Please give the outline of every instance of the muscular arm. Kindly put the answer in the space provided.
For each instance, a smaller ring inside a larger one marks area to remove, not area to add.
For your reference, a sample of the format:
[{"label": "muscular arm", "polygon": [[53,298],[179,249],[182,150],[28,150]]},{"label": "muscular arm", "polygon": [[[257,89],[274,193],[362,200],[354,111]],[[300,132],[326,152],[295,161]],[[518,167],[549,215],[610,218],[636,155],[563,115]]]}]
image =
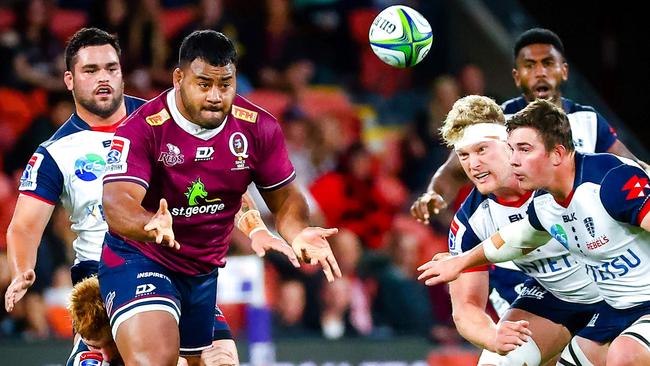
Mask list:
[{"label": "muscular arm", "polygon": [[496,330],[496,325],[492,319],[485,311],[488,299],[489,285],[489,275],[487,271],[479,271],[460,274],[459,278],[449,284],[453,313],[453,319],[459,334],[473,344],[483,349],[494,350],[494,341]]},{"label": "muscular arm", "polygon": [[103,207],[109,229],[129,239],[146,242],[155,242],[156,236],[152,230],[148,231],[144,230],[145,225],[150,222],[154,214],[143,208],[141,204],[146,192],[145,188],[135,183],[125,182],[111,182],[105,184],[103,188]]},{"label": "muscular arm", "polygon": [[18,199],[12,219],[7,231],[7,253],[12,277],[34,268],[37,260],[37,251],[44,231],[54,210],[54,205],[50,204],[29,196],[21,194]]},{"label": "muscular arm", "polygon": [[647,214],[642,221],[640,226],[645,230],[650,232],[650,214]]},{"label": "muscular arm", "polygon": [[642,161],[635,156],[621,141],[617,139],[607,151],[609,153],[615,154],[615,155],[631,159],[638,163],[646,172],[650,171],[650,167],[647,163]]},{"label": "muscular arm", "polygon": [[429,192],[434,191],[442,196],[447,203],[452,203],[456,198],[459,190],[461,186],[469,182],[469,181],[463,170],[456,153],[452,151],[445,163],[438,168],[431,180],[427,189]]},{"label": "muscular arm", "polygon": [[295,183],[291,183],[283,187],[272,191],[261,192],[262,197],[270,210],[274,215],[276,228],[279,233],[288,243],[292,243],[299,233],[305,228],[309,226],[309,212],[307,204],[299,189]]}]

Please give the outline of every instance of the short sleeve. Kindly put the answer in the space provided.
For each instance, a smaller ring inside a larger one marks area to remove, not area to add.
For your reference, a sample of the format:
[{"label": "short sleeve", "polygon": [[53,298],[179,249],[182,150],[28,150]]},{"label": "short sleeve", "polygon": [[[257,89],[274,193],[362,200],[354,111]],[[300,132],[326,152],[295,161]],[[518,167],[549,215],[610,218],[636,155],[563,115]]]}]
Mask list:
[{"label": "short sleeve", "polygon": [[616,132],[612,126],[607,122],[603,116],[596,112],[597,118],[597,135],[595,149],[595,153],[602,153],[607,152],[612,145],[616,142],[617,138]]},{"label": "short sleeve", "polygon": [[638,227],[650,209],[649,199],[650,189],[649,180],[647,175],[641,168],[631,165],[625,164],[614,168],[606,174],[601,183],[600,199],[604,207],[611,216],[618,221],[628,223]]},{"label": "short sleeve", "polygon": [[535,209],[535,200],[533,199],[530,203],[527,209],[527,218],[531,226],[535,229],[539,231],[546,231],[542,225],[539,219]]},{"label": "short sleeve", "polygon": [[148,125],[136,117],[118,128],[112,141],[111,146],[106,159],[107,163],[106,174],[103,180],[104,184],[117,181],[127,181],[142,185],[146,189],[148,189],[152,173],[153,157],[152,131],[148,127]]},{"label": "short sleeve", "polygon": [[53,205],[57,203],[63,191],[63,176],[58,166],[45,147],[40,146],[31,157],[26,166],[20,179],[19,191],[23,194],[33,197]]},{"label": "short sleeve", "polygon": [[253,178],[257,188],[261,191],[267,191],[277,189],[291,182],[295,177],[295,170],[289,158],[284,138],[279,124],[274,120],[270,120],[260,126],[260,141],[257,162]]}]

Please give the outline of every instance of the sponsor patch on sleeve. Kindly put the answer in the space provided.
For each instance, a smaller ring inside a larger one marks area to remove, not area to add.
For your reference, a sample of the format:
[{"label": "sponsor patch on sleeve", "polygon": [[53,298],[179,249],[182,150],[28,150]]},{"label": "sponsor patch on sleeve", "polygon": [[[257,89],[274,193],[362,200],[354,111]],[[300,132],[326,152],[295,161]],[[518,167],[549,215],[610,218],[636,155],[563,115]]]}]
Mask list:
[{"label": "sponsor patch on sleeve", "polygon": [[169,112],[164,107],[162,110],[155,114],[147,117],[145,119],[148,124],[152,126],[159,126],[163,124],[168,120],[171,118]]},{"label": "sponsor patch on sleeve", "polygon": [[232,108],[232,112],[231,112],[234,117],[251,123],[256,123],[258,115],[258,112],[257,112],[247,109],[233,105]]},{"label": "sponsor patch on sleeve", "polygon": [[76,356],[73,365],[76,366],[99,366],[108,365],[103,360],[101,353],[91,351],[87,351],[81,353]]},{"label": "sponsor patch on sleeve", "polygon": [[107,161],[106,174],[111,174],[126,173],[127,169],[127,160],[130,144],[130,140],[125,138],[115,136],[112,141],[110,149],[107,155]]},{"label": "sponsor patch on sleeve", "polygon": [[37,187],[37,180],[38,170],[44,158],[44,155],[39,153],[34,153],[28,162],[26,166],[20,179],[19,191],[34,191]]}]

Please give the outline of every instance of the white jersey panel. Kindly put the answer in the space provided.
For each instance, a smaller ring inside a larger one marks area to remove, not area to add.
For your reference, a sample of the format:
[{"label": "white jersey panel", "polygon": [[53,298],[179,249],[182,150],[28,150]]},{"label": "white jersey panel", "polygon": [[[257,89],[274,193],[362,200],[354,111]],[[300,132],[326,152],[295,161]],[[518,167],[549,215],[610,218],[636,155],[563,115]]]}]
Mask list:
[{"label": "white jersey panel", "polygon": [[650,300],[650,233],[639,227],[619,222],[612,218],[604,207],[600,197],[600,185],[590,182],[584,182],[577,187],[569,205],[565,208],[556,202],[549,193],[534,198],[535,214],[543,227],[566,246],[574,257],[585,264],[587,273],[596,284],[603,297],[612,307],[620,309],[629,308]]},{"label": "white jersey panel", "polygon": [[[594,283],[586,273],[584,267],[571,256],[568,250],[555,240],[551,240],[547,244],[542,246],[525,256],[513,261],[517,268],[527,275],[534,278],[545,288],[559,299],[569,302],[590,304],[602,300]],[[525,218],[528,206],[533,197],[519,207],[513,207],[500,204],[491,198],[487,198],[469,218],[469,222],[472,228],[481,241],[487,239],[499,229],[511,223]]]},{"label": "white jersey panel", "polygon": [[56,162],[63,177],[63,188],[60,198],[63,206],[70,214],[71,228],[77,236],[73,244],[76,254],[75,262],[90,260],[99,261],[104,235],[107,230],[102,208],[102,179],[106,165],[105,158],[109,150],[112,133],[84,130],[63,137],[50,143],[44,147]]}]

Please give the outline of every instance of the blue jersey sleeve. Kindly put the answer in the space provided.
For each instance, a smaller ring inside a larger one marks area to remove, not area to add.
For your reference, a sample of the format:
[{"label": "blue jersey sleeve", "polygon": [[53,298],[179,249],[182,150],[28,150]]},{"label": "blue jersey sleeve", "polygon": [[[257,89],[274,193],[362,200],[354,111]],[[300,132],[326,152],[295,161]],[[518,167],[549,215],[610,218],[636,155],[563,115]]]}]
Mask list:
[{"label": "blue jersey sleeve", "polygon": [[457,255],[470,250],[480,244],[481,240],[476,234],[469,223],[467,217],[460,210],[454,217],[450,225],[449,235],[448,239],[449,251],[452,255]]},{"label": "blue jersey sleeve", "polygon": [[605,176],[601,184],[600,199],[604,207],[611,216],[618,221],[628,223],[638,227],[650,208],[649,200],[650,190],[648,175],[640,168],[632,165],[624,164],[610,170]]},{"label": "blue jersey sleeve", "polygon": [[54,205],[58,200],[63,191],[63,176],[57,164],[47,150],[40,145],[28,162],[21,176],[20,181],[19,191],[24,194],[31,196]]},{"label": "blue jersey sleeve", "polygon": [[615,131],[602,115],[596,112],[597,118],[597,136],[595,148],[595,153],[602,153],[607,152],[612,145],[616,142],[617,136]]}]

